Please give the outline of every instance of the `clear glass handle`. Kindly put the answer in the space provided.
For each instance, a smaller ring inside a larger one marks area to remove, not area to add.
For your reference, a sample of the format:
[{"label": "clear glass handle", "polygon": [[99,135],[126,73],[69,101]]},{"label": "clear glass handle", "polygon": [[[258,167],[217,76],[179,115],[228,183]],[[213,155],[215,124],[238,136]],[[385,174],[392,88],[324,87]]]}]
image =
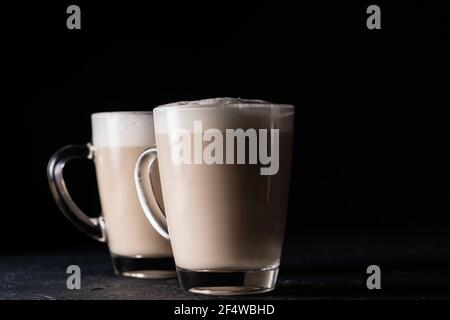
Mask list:
[{"label": "clear glass handle", "polygon": [[[156,146],[152,146],[152,147],[145,149],[141,154],[136,164],[135,171],[135,181],[138,197],[141,205],[146,216],[156,231],[163,237],[169,241],[169,236],[166,218],[164,212],[160,207],[154,192],[151,179],[154,162],[157,160],[157,151]],[[148,193],[146,193],[146,185],[145,181],[147,181],[148,189]],[[146,172],[147,174],[146,179],[144,179]]]},{"label": "clear glass handle", "polygon": [[94,156],[94,151],[91,144],[85,145],[70,145],[62,148],[53,155],[48,164],[47,172],[50,188],[53,196],[58,206],[67,218],[79,229],[86,234],[95,239],[102,242],[106,241],[105,225],[104,222],[103,217],[95,218],[91,218],[84,213],[75,203],[71,197],[66,186],[63,175],[63,170],[67,162],[73,159],[88,159],[92,160]]}]

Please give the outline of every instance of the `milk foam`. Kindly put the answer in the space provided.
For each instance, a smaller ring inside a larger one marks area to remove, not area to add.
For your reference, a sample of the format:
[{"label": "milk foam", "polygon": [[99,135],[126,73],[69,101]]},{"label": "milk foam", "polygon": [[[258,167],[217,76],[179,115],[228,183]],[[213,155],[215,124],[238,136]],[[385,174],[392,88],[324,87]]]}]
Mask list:
[{"label": "milk foam", "polygon": [[153,114],[150,112],[107,112],[105,113],[96,113],[91,116],[92,126],[92,141],[95,147],[129,147],[150,146],[155,144]]},{"label": "milk foam", "polygon": [[214,107],[223,106],[228,106],[249,107],[259,105],[270,105],[271,103],[263,100],[249,99],[233,98],[225,97],[223,98],[214,98],[206,99],[191,101],[183,101],[166,104],[158,107],[155,111],[159,111],[159,108],[166,107],[181,107],[186,108],[192,107],[190,108],[210,106]]},{"label": "milk foam", "polygon": [[264,128],[268,128],[278,129],[282,132],[289,132],[293,131],[294,106],[286,104],[277,104],[261,100],[257,100],[234,98],[216,98],[193,101],[184,101],[167,104],[158,107],[154,109],[156,121],[156,132],[160,134],[166,134],[180,128],[193,132],[193,125],[195,121],[201,120],[205,129],[212,128],[223,130],[234,128],[240,128],[244,129],[251,128],[257,129]]}]

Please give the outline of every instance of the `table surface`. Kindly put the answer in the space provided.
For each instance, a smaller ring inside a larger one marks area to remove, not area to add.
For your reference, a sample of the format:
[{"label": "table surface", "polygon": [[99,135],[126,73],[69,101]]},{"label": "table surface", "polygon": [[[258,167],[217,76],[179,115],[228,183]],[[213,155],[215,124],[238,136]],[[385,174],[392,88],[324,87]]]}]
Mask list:
[{"label": "table surface", "polygon": [[[382,299],[450,299],[450,237],[446,235],[427,235],[402,238],[397,236],[369,237],[360,236],[356,238],[343,236],[333,239],[310,236],[286,241],[277,287],[275,291],[260,295],[233,297],[206,297],[185,292],[180,289],[177,279],[155,280],[136,279],[114,276],[107,250],[71,251],[60,253],[44,253],[4,255],[0,257],[0,299],[21,299],[42,300],[65,299],[131,299],[135,300],[160,299],[172,300],[215,299]],[[368,290],[366,286],[367,277],[366,268],[372,264],[380,265],[382,285],[381,290]],[[66,269],[69,265],[80,265],[81,273],[81,290],[68,290],[66,284],[67,276]]]}]

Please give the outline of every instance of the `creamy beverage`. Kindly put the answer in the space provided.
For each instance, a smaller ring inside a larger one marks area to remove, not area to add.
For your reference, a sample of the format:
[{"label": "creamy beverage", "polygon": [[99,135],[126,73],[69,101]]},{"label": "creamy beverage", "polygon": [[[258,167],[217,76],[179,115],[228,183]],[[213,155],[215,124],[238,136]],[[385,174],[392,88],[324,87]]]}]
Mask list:
[{"label": "creamy beverage", "polygon": [[[274,267],[279,265],[283,239],[287,204],[291,156],[291,134],[280,133],[280,168],[278,174],[273,176],[262,176],[258,165],[243,164],[239,165],[210,165],[206,164],[196,165],[174,165],[170,158],[171,146],[169,135],[157,133],[159,147],[158,152],[166,212],[168,220],[170,238],[178,267],[194,270],[239,270],[259,269],[270,266]],[[235,123],[236,127],[243,123]]]},{"label": "creamy beverage", "polygon": [[[122,256],[163,257],[171,256],[171,251],[169,242],[160,236],[152,227],[148,222],[139,203],[135,189],[133,174],[135,164],[139,155],[146,146],[139,147],[124,147],[108,148],[104,147],[96,149],[95,154],[95,160],[98,184],[101,201],[102,210],[108,232],[107,240],[111,253],[115,255]],[[155,169],[153,180],[154,186],[159,186],[159,177]],[[157,194],[158,199],[162,199],[160,195]],[[154,187],[157,190],[161,188]]]},{"label": "creamy beverage", "polygon": [[[111,115],[99,113],[92,116],[92,121],[95,128],[93,136],[93,143],[95,150],[95,155],[94,159],[103,215],[108,233],[107,240],[111,253],[120,256],[167,257],[172,255],[169,242],[159,235],[148,222],[141,207],[135,190],[133,173],[135,164],[142,150],[151,145],[155,144],[152,114],[144,116],[139,113],[122,113],[115,119],[111,119]],[[153,171],[152,182],[155,188],[155,192],[160,204],[162,204],[158,171]]]},{"label": "creamy beverage", "polygon": [[[224,98],[182,102],[160,106],[154,109],[156,148],[147,148],[139,158],[136,168],[136,185],[141,203],[151,223],[160,234],[170,239],[181,285],[184,289],[195,293],[225,295],[266,292],[272,290],[275,286],[282,249],[288,200],[292,147],[294,109],[292,105],[274,104],[262,101]],[[141,171],[150,166],[150,172],[156,159],[158,160],[164,204],[164,214],[141,190],[144,186]]]}]

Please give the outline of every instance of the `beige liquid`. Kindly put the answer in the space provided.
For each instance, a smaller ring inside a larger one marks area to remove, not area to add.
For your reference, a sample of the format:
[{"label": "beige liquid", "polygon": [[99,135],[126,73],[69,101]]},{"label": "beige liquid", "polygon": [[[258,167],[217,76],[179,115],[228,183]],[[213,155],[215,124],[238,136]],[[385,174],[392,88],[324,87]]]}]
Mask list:
[{"label": "beige liquid", "polygon": [[291,159],[292,133],[280,132],[280,166],[278,174],[270,176],[260,176],[260,165],[205,165],[176,165],[172,162],[170,153],[171,143],[167,134],[157,134],[158,153],[164,201],[173,251],[177,266],[183,268],[194,270],[245,270],[265,268],[278,266],[281,254],[287,206]]},{"label": "beige liquid", "polygon": [[[145,147],[101,147],[96,149],[95,156],[95,162],[102,209],[106,224],[107,238],[108,245],[112,254],[130,257],[140,256],[145,257],[168,257],[173,255],[168,241],[164,239],[156,232],[148,221],[140,205],[135,188],[134,177],[134,169],[137,159]],[[158,201],[162,199],[160,188],[159,177],[155,175],[152,179]]]}]

